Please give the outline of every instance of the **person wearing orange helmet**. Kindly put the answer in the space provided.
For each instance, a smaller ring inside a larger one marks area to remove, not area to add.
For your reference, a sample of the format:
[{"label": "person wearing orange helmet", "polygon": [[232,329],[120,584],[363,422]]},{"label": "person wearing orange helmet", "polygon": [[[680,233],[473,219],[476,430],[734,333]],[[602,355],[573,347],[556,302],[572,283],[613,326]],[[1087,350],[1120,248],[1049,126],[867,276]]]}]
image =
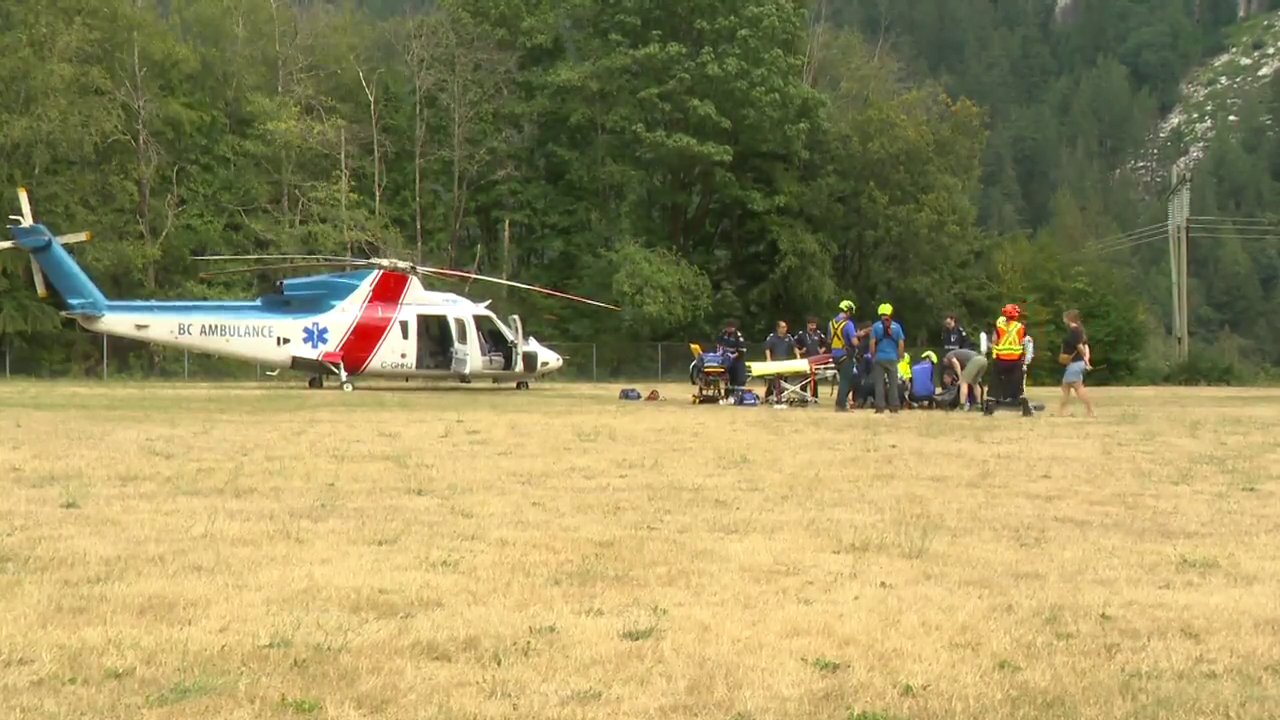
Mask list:
[{"label": "person wearing orange helmet", "polygon": [[993,382],[984,403],[984,414],[993,414],[997,403],[1020,404],[1024,416],[1031,416],[1033,412],[1029,400],[1025,397],[1023,379],[1025,371],[1024,362],[1026,330],[1021,320],[1022,313],[1018,305],[1010,303],[1002,308],[1001,317],[996,321],[991,351],[993,362]]}]

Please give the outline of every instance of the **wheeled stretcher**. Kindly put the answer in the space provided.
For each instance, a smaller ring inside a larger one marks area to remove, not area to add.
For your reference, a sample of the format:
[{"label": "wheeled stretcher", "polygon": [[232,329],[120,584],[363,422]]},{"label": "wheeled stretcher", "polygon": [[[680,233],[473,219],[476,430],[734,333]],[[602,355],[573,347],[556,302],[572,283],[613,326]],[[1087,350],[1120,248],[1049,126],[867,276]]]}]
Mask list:
[{"label": "wheeled stretcher", "polygon": [[697,391],[693,396],[693,402],[697,404],[720,403],[727,401],[734,392],[742,390],[732,385],[729,369],[733,362],[733,356],[719,351],[705,353],[699,344],[690,342],[689,346],[694,359],[690,366],[690,382],[697,386]]},{"label": "wheeled stretcher", "polygon": [[818,376],[828,377],[834,374],[834,365],[831,356],[827,354],[805,359],[748,362],[747,366],[750,377],[768,380],[774,389],[772,396],[775,404],[793,404],[806,405],[818,402],[816,384]]}]

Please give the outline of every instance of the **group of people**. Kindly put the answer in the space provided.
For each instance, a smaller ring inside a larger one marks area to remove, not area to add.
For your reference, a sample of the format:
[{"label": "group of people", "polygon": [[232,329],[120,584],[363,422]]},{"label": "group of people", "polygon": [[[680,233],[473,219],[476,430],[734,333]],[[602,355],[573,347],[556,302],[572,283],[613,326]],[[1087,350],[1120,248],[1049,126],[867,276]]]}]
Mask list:
[{"label": "group of people", "polygon": [[[900,370],[906,356],[904,331],[893,317],[893,305],[884,302],[877,307],[878,320],[859,329],[854,318],[856,304],[843,299],[824,333],[815,317],[808,318],[805,329],[796,335],[789,334],[787,322],[780,320],[764,344],[765,361],[811,358],[830,353],[837,370],[838,384],[835,403],[836,412],[848,412],[858,389],[872,383],[875,413],[897,413],[903,405],[903,394],[898,391]],[[943,383],[958,385],[958,405],[969,411],[976,406],[989,413],[999,404],[1019,405],[1025,416],[1033,413],[1025,394],[1025,371],[1033,350],[1018,304],[1006,304],[994,324],[989,348],[985,331],[977,348],[954,314],[945,317],[941,334]],[[1059,414],[1066,414],[1073,393],[1085,405],[1088,416],[1094,416],[1093,404],[1083,384],[1086,372],[1092,369],[1090,348],[1079,312],[1071,309],[1061,316],[1068,329],[1057,360],[1065,367],[1061,382],[1062,398]],[[746,341],[734,320],[727,322],[716,343],[735,358],[728,368],[730,384],[739,388],[746,384]],[[771,382],[765,397],[781,399],[781,384]],[[988,369],[992,370],[991,394],[985,380]],[[816,399],[818,386],[814,382],[809,391]]]}]

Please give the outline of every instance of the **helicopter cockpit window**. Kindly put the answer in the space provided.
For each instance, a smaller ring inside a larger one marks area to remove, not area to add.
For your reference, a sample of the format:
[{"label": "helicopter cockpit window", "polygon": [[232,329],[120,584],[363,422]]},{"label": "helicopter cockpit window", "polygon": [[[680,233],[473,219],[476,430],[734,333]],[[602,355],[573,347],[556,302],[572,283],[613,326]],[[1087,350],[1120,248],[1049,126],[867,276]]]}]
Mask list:
[{"label": "helicopter cockpit window", "polygon": [[502,335],[506,338],[514,338],[514,332],[495,316],[486,316],[486,320],[494,324],[501,329]]},{"label": "helicopter cockpit window", "polygon": [[497,359],[501,357],[501,369],[510,369],[513,363],[513,357],[511,345],[512,340],[505,330],[505,328],[492,317],[484,315],[476,315],[474,318],[483,356],[494,358],[494,365],[497,366]]}]

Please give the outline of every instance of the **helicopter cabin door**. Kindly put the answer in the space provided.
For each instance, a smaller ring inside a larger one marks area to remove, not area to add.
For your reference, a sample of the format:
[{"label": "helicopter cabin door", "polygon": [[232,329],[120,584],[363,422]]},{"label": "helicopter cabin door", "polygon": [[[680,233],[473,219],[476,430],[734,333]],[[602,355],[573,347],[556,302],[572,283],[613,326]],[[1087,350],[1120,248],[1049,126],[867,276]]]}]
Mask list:
[{"label": "helicopter cabin door", "polygon": [[[523,372],[526,366],[523,362],[524,340],[523,328],[522,323],[518,315],[511,315],[508,319],[509,325],[515,336],[513,339],[512,366],[512,372],[519,373]],[[536,369],[536,361],[534,366]]]},{"label": "helicopter cabin door", "polygon": [[522,321],[518,315],[511,315],[508,322],[516,335],[517,349],[515,355],[517,359],[515,366],[517,372],[532,374],[537,372],[540,368],[538,350],[525,348],[525,336]]},{"label": "helicopter cabin door", "polygon": [[479,356],[479,346],[472,318],[468,316],[452,316],[449,320],[453,338],[452,359],[451,369],[454,374],[469,376],[474,372]]}]

